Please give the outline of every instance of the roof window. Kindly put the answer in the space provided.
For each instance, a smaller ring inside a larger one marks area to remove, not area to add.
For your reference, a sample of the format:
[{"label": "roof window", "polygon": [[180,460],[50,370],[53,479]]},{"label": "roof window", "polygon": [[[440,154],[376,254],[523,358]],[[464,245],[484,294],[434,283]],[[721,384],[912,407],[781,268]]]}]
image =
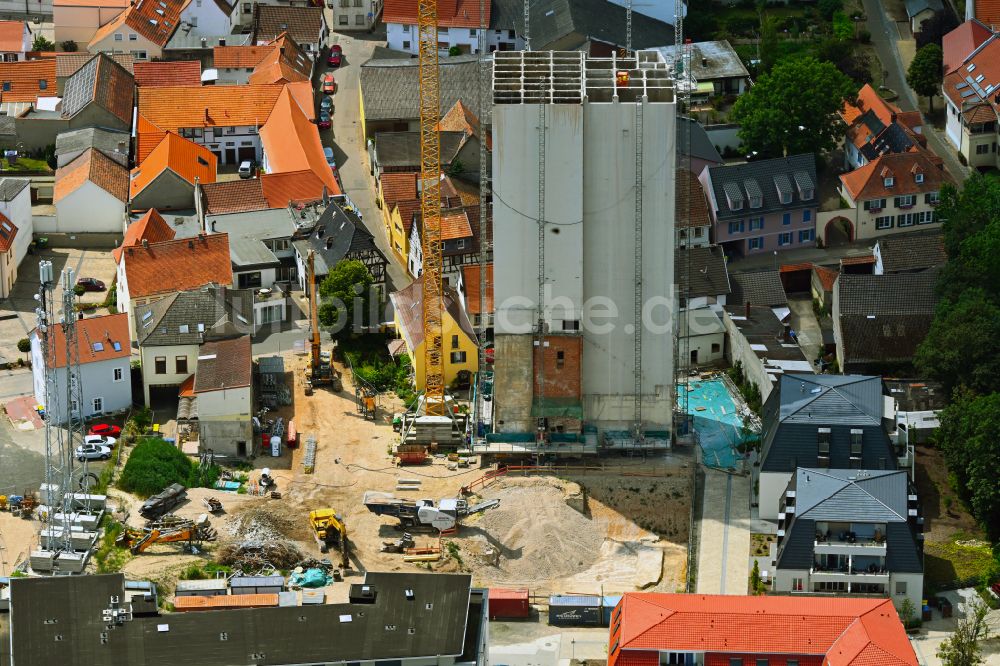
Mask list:
[{"label": "roof window", "polygon": [[884,187],[889,188],[893,187],[894,183],[894,177],[890,175],[883,178]]},{"label": "roof window", "polygon": [[104,346],[102,342],[96,342],[92,343],[92,348],[94,352],[100,352],[104,351]]}]

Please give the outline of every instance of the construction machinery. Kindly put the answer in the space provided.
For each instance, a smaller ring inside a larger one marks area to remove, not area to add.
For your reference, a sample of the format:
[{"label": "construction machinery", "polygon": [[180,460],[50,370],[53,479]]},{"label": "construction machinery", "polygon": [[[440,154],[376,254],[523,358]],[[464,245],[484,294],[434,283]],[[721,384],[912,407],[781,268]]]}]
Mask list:
[{"label": "construction machinery", "polygon": [[382,543],[381,552],[390,553],[403,553],[409,549],[415,548],[415,541],[412,535],[405,531],[401,537],[392,541],[383,541]]},{"label": "construction machinery", "polygon": [[161,517],[186,499],[186,489],[183,485],[175,483],[169,486],[158,494],[151,497],[144,502],[139,511],[140,515],[148,520],[155,520]]},{"label": "construction machinery", "polygon": [[148,526],[144,528],[137,529],[126,526],[115,542],[116,546],[129,549],[132,554],[140,554],[153,545],[159,543],[184,543],[187,552],[195,552],[198,545],[205,541],[213,541],[217,535],[215,530],[210,526],[207,516],[203,515],[195,521],[188,520],[176,522],[169,526]]},{"label": "construction machinery", "polygon": [[309,522],[315,538],[322,553],[327,553],[332,547],[337,549],[341,555],[341,568],[349,568],[347,528],[344,519],[331,508],[323,508],[309,512]]},{"label": "construction machinery", "polygon": [[465,499],[451,498],[443,498],[436,503],[431,499],[409,500],[397,498],[391,494],[374,491],[367,491],[363,498],[364,505],[373,513],[382,516],[390,516],[398,519],[400,529],[419,529],[445,531],[455,528],[459,519],[486,511],[499,505],[501,500],[489,500],[472,506]]},{"label": "construction machinery", "polygon": [[342,381],[339,373],[333,366],[331,352],[321,350],[320,334],[318,312],[318,286],[315,274],[315,252],[310,251],[308,257],[308,274],[311,339],[311,349],[310,364],[306,372],[306,395],[311,394],[314,386],[325,385],[330,385],[334,391],[340,391],[342,387]]}]

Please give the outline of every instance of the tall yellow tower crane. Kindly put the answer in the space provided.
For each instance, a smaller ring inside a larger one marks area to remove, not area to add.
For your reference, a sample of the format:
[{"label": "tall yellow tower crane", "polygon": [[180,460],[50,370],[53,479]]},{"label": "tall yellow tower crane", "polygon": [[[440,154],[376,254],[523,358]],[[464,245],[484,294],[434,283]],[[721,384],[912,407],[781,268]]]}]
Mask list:
[{"label": "tall yellow tower crane", "polygon": [[437,8],[437,0],[418,0],[418,33],[421,159],[421,211],[423,227],[422,246],[423,263],[422,282],[422,308],[425,352],[425,414],[430,415],[445,416],[444,387],[442,300],[442,257],[441,238],[440,151],[439,134],[436,128],[440,119],[440,95]]}]

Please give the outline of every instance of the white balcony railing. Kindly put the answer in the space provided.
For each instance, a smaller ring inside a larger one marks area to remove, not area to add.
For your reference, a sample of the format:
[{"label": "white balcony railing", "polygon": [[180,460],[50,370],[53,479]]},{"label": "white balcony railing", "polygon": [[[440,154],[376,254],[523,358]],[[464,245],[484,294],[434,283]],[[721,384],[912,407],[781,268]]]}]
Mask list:
[{"label": "white balcony railing", "polygon": [[816,540],[814,543],[814,552],[817,554],[831,554],[848,555],[871,556],[886,556],[887,548],[885,541],[880,542],[872,541],[857,541],[853,543],[845,541],[822,541]]}]

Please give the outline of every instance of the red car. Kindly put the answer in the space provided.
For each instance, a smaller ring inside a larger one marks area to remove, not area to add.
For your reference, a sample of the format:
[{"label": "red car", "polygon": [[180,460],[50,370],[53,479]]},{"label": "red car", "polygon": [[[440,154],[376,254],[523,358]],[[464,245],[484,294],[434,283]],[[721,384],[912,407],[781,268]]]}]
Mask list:
[{"label": "red car", "polygon": [[323,76],[322,81],[322,85],[321,89],[323,93],[327,95],[334,94],[336,90],[336,84],[335,80],[334,75],[328,73]]},{"label": "red car", "polygon": [[116,425],[102,423],[91,426],[88,432],[89,435],[98,435],[108,437],[119,437],[121,433],[121,427]]},{"label": "red car", "polygon": [[330,53],[328,57],[328,66],[339,67],[342,62],[342,47],[339,45],[332,45]]}]

